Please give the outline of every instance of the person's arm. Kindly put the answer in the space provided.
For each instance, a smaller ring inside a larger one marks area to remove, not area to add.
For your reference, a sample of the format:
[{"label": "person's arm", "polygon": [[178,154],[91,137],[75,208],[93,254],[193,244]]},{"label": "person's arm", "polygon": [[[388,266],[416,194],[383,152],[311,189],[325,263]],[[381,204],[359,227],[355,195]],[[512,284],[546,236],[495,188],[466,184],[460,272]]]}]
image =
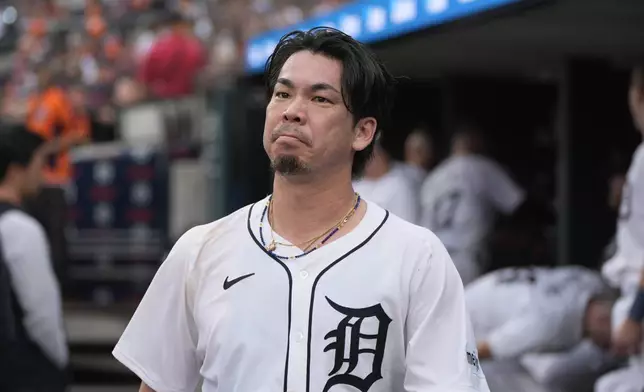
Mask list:
[{"label": "person's arm", "polygon": [[200,226],[190,230],[179,239],[159,269],[126,329],[113,351],[113,356],[139,377],[147,388],[154,391],[162,391],[193,392],[199,381],[199,369],[202,364],[197,352],[198,331],[193,314],[194,282],[191,281],[193,267],[203,242],[206,226]]},{"label": "person's arm", "polygon": [[527,315],[510,321],[490,333],[486,340],[476,342],[479,353],[480,359],[503,359],[516,358],[524,354],[531,352],[538,351],[549,343],[554,337],[552,328],[548,328],[548,324],[545,316]]},{"label": "person's arm", "polygon": [[404,385],[404,392],[489,392],[485,378],[479,364],[472,331],[465,305],[464,290],[460,277],[444,246],[435,235],[430,234],[430,251],[419,266],[411,282],[409,308],[407,316],[406,330],[408,338],[407,342],[406,371]]},{"label": "person's arm", "polygon": [[52,107],[55,118],[55,126],[60,127],[62,131],[60,135],[48,141],[48,149],[54,154],[67,150],[75,146],[83,143],[86,139],[86,133],[81,130],[75,128],[75,125],[73,109],[71,103],[65,93],[62,90],[57,93],[57,98]]},{"label": "person's arm", "polygon": [[644,321],[644,270],[642,270],[638,292],[636,294],[627,319],[622,324],[617,331],[613,339],[613,351],[618,355],[623,356],[635,354],[640,351],[643,337],[643,332],[642,328]]},{"label": "person's arm", "polygon": [[144,383],[141,383],[141,385],[139,391],[140,392],[157,392],[151,388]]},{"label": "person's arm", "polygon": [[513,214],[525,200],[525,193],[503,169],[499,165],[492,161],[488,161],[482,166],[485,168],[483,181],[484,193],[493,206],[498,210],[505,214]]},{"label": "person's arm", "polygon": [[485,341],[480,341],[482,342],[477,342],[477,348],[480,361],[481,360],[489,359],[492,358],[492,354],[491,349],[489,343]]},{"label": "person's arm", "polygon": [[38,345],[48,358],[60,368],[64,368],[68,362],[68,352],[63,323],[61,294],[53,269],[46,236],[41,226],[32,218],[21,212],[8,212],[2,219],[0,229],[5,259],[11,278],[11,284],[20,305],[24,313],[23,324],[30,338]]}]

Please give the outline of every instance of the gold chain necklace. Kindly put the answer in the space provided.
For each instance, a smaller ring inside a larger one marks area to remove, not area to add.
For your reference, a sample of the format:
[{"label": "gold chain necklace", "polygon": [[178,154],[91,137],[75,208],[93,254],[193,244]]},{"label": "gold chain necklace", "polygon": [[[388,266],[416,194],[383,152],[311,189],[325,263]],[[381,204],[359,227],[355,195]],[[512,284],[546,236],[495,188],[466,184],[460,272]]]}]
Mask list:
[{"label": "gold chain necklace", "polygon": [[[355,213],[357,209],[355,205],[358,203],[359,196],[356,192],[352,207],[343,218],[334,225],[322,233],[306,241],[304,241],[298,244],[285,243],[274,240],[276,235],[273,229],[272,219],[273,213],[272,204],[272,200],[269,201],[268,210],[268,220],[271,230],[271,242],[265,247],[269,252],[273,252],[277,247],[279,245],[289,247],[296,247],[304,251],[306,251],[323,237],[335,230],[336,231],[340,230],[351,218]],[[302,248],[305,244],[307,247]]]}]

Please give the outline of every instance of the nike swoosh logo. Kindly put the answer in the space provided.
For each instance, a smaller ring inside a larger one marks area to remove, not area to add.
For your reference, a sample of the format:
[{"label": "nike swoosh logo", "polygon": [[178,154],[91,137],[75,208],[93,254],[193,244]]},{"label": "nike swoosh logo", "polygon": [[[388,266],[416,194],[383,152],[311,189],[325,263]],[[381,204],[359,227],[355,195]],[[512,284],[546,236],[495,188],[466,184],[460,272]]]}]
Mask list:
[{"label": "nike swoosh logo", "polygon": [[255,273],[251,273],[251,274],[244,275],[237,278],[229,281],[227,276],[223,284],[223,288],[224,290],[228,290],[229,288],[243,280],[252,276],[256,274]]}]

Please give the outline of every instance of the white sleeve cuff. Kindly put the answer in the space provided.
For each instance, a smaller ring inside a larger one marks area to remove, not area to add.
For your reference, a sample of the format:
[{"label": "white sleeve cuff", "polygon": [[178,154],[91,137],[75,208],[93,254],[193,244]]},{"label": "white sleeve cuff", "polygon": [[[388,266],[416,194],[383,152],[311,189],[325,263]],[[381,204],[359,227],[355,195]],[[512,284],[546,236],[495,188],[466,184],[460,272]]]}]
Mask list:
[{"label": "white sleeve cuff", "polygon": [[152,377],[139,363],[120,349],[118,345],[113,349],[112,355],[122,364],[136,375],[145,384],[156,392],[195,392],[191,390],[172,389],[166,386],[160,381],[156,377]]}]

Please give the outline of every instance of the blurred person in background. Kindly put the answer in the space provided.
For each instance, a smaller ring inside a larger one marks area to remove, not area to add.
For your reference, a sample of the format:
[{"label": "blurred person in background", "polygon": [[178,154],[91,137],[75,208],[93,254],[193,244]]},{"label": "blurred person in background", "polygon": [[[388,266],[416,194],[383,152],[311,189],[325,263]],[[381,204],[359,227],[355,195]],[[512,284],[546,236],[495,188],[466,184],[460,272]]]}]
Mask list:
[{"label": "blurred person in background", "polygon": [[47,64],[41,64],[38,69],[38,76],[39,88],[30,101],[26,121],[28,130],[39,135],[51,145],[54,152],[47,160],[44,171],[44,185],[38,194],[34,198],[27,201],[26,206],[28,210],[44,227],[50,240],[54,267],[63,286],[68,255],[65,234],[67,218],[67,204],[65,190],[73,177],[72,166],[69,155],[69,150],[73,147],[86,141],[88,136],[81,99],[76,98],[76,102],[71,102],[67,93],[55,82]]},{"label": "blurred person in background", "polygon": [[435,168],[423,183],[420,194],[421,216],[421,225],[430,229],[445,243],[465,285],[481,275],[487,265],[486,254],[488,237],[494,224],[496,211],[511,215],[525,200],[524,192],[496,162],[482,155],[484,148],[484,140],[478,129],[468,125],[462,125],[453,136],[451,156]]},{"label": "blurred person in background", "polygon": [[191,30],[192,26],[190,22],[182,17],[180,13],[171,13],[166,20],[166,31],[161,32],[140,65],[139,72],[139,79],[146,87],[152,97],[169,99],[182,97],[195,92],[196,83],[200,72],[206,65],[206,53],[201,43]]},{"label": "blurred person in background", "polygon": [[405,141],[404,150],[404,162],[401,167],[417,187],[418,191],[433,165],[435,159],[434,144],[430,132],[423,128],[417,128],[409,134]]},{"label": "blurred person in background", "polygon": [[22,210],[23,201],[37,192],[41,183],[43,166],[46,160],[43,139],[23,128],[17,128],[0,135],[0,364],[0,390],[4,392],[62,392],[65,386],[66,368],[68,361],[68,352],[63,324],[60,290],[51,264],[48,241],[42,226],[33,218]]},{"label": "blurred person in background", "polygon": [[[630,357],[628,366],[624,368],[608,374],[600,379],[596,386],[596,392],[619,392],[638,391],[644,388],[644,344],[642,330],[644,319],[644,141],[635,151],[622,193],[617,228],[616,240],[617,248],[615,255],[603,265],[602,272],[609,283],[621,291],[621,296],[616,304],[613,314],[613,333],[615,353]],[[635,127],[644,137],[644,65],[633,71],[632,81],[629,90],[629,105]]]},{"label": "blurred person in background", "polygon": [[418,219],[419,208],[416,188],[414,183],[394,161],[383,147],[379,139],[374,148],[374,155],[367,164],[365,168],[363,177],[353,182],[354,189],[367,200],[372,202],[405,220],[412,223],[416,223]]},{"label": "blurred person in background", "polygon": [[[466,301],[472,322],[481,361],[495,359],[497,363],[482,362],[492,389],[498,392],[510,392],[500,386],[494,389],[496,382],[508,384],[511,374],[506,370],[497,376],[495,369],[512,361],[520,361],[536,380],[555,391],[568,392],[591,391],[595,380],[615,363],[615,359],[609,352],[611,339],[610,324],[612,306],[616,297],[599,273],[579,266],[567,266],[554,268],[540,267],[516,268],[504,268],[484,275],[469,284],[466,288]],[[519,377],[525,372],[520,371],[515,375]]]}]

